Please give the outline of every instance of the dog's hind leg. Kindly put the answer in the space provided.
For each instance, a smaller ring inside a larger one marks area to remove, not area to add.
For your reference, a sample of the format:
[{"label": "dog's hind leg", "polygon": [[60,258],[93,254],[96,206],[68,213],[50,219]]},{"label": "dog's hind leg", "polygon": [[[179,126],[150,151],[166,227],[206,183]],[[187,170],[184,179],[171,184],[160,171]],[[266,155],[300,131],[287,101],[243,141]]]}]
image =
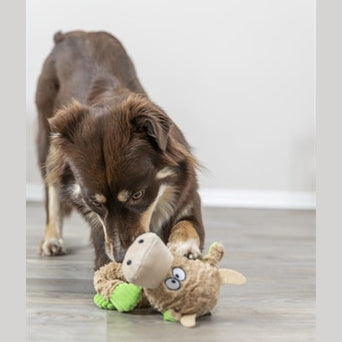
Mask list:
[{"label": "dog's hind leg", "polygon": [[47,221],[44,238],[40,246],[40,254],[50,256],[55,255],[60,255],[65,253],[63,246],[63,207],[61,201],[60,190],[58,185],[47,185]]},{"label": "dog's hind leg", "polygon": [[70,214],[71,209],[68,203],[63,203],[61,193],[61,172],[63,172],[64,164],[53,144],[50,144],[49,152],[46,161],[45,169],[46,173],[44,180],[46,193],[45,199],[46,213],[46,227],[43,241],[40,246],[40,251],[41,255],[53,256],[65,254],[65,250],[63,247],[63,220],[64,216]]},{"label": "dog's hind leg", "polygon": [[39,123],[37,140],[38,158],[41,174],[45,184],[45,198],[46,220],[46,226],[44,238],[40,246],[40,253],[43,255],[59,255],[64,254],[62,235],[63,215],[63,206],[61,202],[61,192],[58,182],[52,184],[46,181],[46,178],[49,178],[49,171],[47,165],[48,156],[51,152],[50,145],[50,131],[48,119],[53,116],[55,103],[59,88],[58,79],[56,73],[55,61],[50,54],[45,62],[40,76],[38,82],[36,96],[36,103],[39,117],[38,124]]}]

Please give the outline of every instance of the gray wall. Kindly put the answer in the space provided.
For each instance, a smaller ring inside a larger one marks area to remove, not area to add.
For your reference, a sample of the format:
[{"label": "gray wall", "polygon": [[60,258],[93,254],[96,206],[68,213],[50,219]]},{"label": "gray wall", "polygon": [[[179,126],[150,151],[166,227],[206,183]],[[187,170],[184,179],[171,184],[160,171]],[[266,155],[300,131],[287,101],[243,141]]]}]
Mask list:
[{"label": "gray wall", "polygon": [[27,6],[27,183],[40,183],[40,178],[36,165],[34,141],[36,114],[34,104],[34,94],[37,78],[44,59],[52,47],[52,35],[59,30],[106,30],[114,34],[121,40],[134,62],[141,81],[153,100],[164,108],[182,129],[194,149],[195,156],[209,169],[200,175],[200,188],[209,189],[303,192],[315,192],[315,116],[315,2],[307,0],[278,1],[274,0],[214,1],[151,1],[106,1],[64,0],[52,1],[30,0]]}]

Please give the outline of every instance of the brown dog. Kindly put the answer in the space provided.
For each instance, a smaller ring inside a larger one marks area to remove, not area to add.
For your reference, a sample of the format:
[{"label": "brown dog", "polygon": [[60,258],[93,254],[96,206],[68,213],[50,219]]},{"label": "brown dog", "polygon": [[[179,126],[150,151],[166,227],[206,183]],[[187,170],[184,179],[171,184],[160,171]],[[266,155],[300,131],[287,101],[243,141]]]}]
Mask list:
[{"label": "brown dog", "polygon": [[[203,249],[204,232],[201,215],[200,199],[197,191],[196,162],[182,133],[162,109],[151,101],[138,80],[133,64],[119,41],[107,32],[92,32],[74,31],[64,34],[59,32],[54,35],[55,46],[45,61],[38,81],[36,100],[39,116],[38,148],[40,169],[45,183],[47,220],[45,235],[40,247],[41,255],[58,255],[64,253],[62,233],[63,216],[69,213],[72,207],[76,208],[89,223],[95,252],[95,270],[112,260],[121,262],[127,249],[137,236],[148,231],[156,232],[172,248],[181,254],[197,258]],[[169,241],[171,230],[175,238]]]}]

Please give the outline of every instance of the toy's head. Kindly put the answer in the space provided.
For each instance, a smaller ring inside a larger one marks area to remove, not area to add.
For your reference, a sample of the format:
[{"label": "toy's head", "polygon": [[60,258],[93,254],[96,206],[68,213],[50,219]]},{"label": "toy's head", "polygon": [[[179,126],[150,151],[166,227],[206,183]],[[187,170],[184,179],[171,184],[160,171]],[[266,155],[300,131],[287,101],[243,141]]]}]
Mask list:
[{"label": "toy's head", "polygon": [[133,243],[127,252],[122,265],[123,273],[126,279],[130,282],[144,287],[144,291],[152,306],[164,314],[166,313],[175,319],[180,321],[184,326],[190,327],[195,326],[197,317],[207,313],[214,308],[217,302],[221,284],[242,284],[246,282],[246,278],[238,272],[227,269],[218,269],[218,263],[223,258],[224,249],[222,245],[218,243],[213,244],[204,260],[191,260],[185,257],[171,253],[156,234],[152,233],[146,233],[139,236],[137,240]]}]

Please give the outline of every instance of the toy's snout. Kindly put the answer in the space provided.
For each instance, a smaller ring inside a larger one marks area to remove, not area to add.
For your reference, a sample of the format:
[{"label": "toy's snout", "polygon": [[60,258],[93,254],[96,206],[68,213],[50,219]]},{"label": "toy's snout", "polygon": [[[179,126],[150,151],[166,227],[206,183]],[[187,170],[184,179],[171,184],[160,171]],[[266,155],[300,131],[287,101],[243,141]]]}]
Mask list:
[{"label": "toy's snout", "polygon": [[159,287],[169,270],[174,258],[170,251],[158,236],[155,233],[149,232],[139,236],[128,249],[122,264],[122,269],[124,276],[128,282],[147,288],[153,289]]}]

